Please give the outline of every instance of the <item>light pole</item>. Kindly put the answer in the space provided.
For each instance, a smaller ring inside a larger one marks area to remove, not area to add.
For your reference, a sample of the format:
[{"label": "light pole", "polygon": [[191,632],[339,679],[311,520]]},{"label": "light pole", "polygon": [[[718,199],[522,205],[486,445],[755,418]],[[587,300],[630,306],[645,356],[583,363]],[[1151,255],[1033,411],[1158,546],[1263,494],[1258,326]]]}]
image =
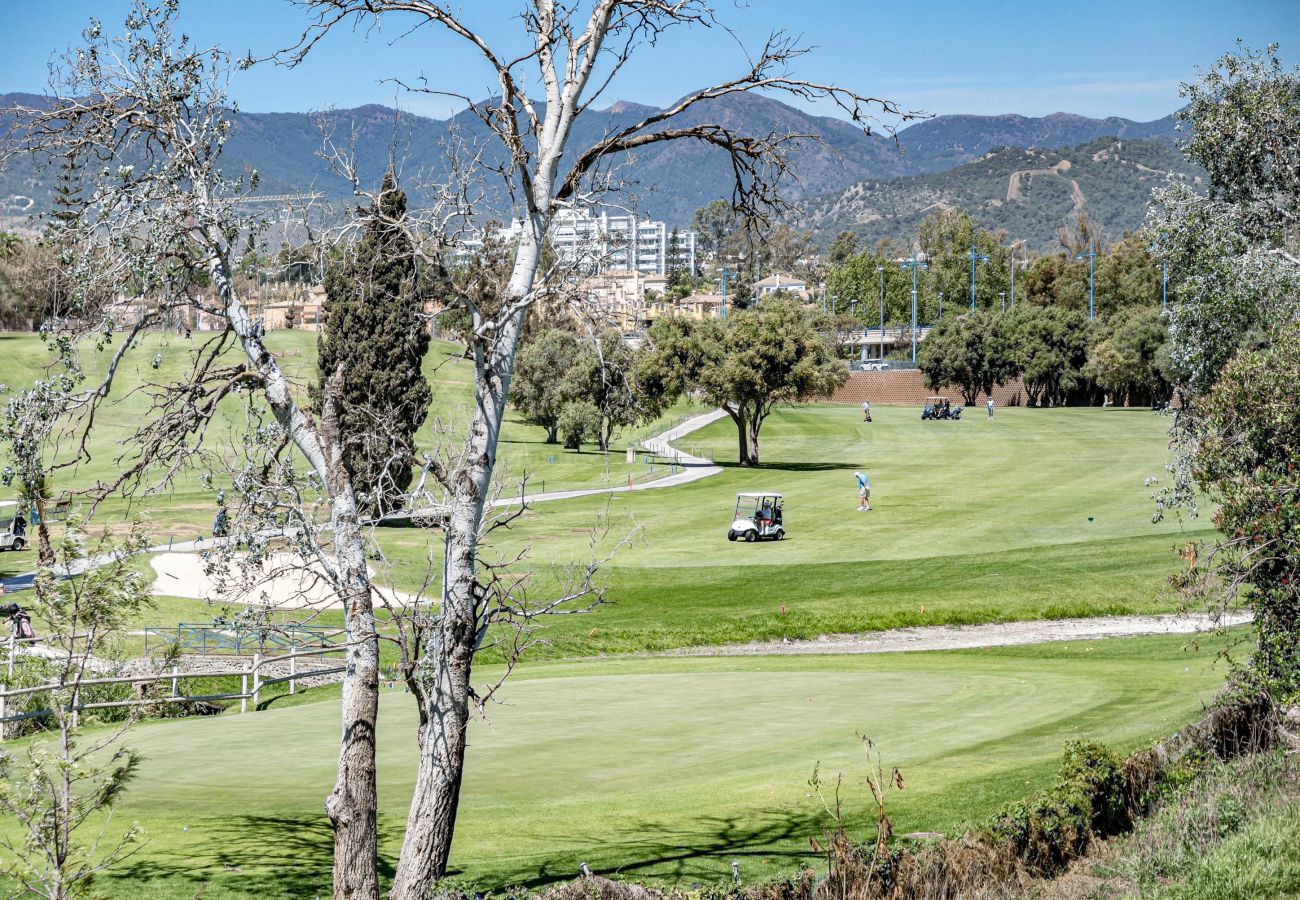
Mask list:
[{"label": "light pole", "polygon": [[1095,246],[1091,246],[1086,254],[1082,253],[1075,257],[1078,260],[1088,259],[1089,265],[1089,320],[1095,319],[1094,269],[1094,262],[1096,254],[1095,250]]},{"label": "light pole", "polygon": [[917,301],[918,291],[917,287],[918,269],[923,268],[928,270],[928,262],[918,261],[915,249],[911,260],[899,264],[903,268],[910,268],[912,272],[912,288],[911,297],[912,301],[911,318],[911,339],[912,345],[911,360],[915,364],[917,355]]},{"label": "light pole", "polygon": [[1010,279],[1010,305],[1014,308],[1015,300],[1015,274],[1017,266],[1020,261],[1015,258],[1014,246],[1011,252]]},{"label": "light pole", "polygon": [[[863,339],[860,348],[860,362],[864,364],[867,362],[867,353],[866,330],[864,326],[863,333]],[[856,304],[860,301],[856,299],[849,300],[849,314],[854,316]]]},{"label": "light pole", "polygon": [[978,254],[976,246],[973,241],[970,249],[971,269],[970,295],[971,303],[971,311],[976,312],[976,265],[977,261],[987,263],[989,259],[988,255]]},{"label": "light pole", "polygon": [[883,362],[884,328],[884,276],[885,268],[882,266],[877,266],[877,271],[879,275],[879,358]]},{"label": "light pole", "polygon": [[940,321],[942,321],[943,315],[943,306],[944,292],[939,290],[938,295],[938,316]]},{"label": "light pole", "polygon": [[727,319],[727,285],[730,274],[729,270],[724,266],[721,271],[722,307],[722,318]]},{"label": "light pole", "polygon": [[1006,301],[1007,293],[1004,291],[1000,291],[999,294],[1000,300],[1001,312],[1006,312]]}]

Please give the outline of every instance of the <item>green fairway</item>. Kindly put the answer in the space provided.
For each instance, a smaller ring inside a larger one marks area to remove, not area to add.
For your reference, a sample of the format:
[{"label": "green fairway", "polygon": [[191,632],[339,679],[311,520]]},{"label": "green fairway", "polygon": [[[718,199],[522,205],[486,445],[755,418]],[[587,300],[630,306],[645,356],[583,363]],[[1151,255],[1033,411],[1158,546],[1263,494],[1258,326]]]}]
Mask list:
[{"label": "green fairway", "polygon": [[[676,488],[536,505],[506,536],[494,535],[495,552],[508,553],[527,545],[537,572],[533,588],[544,596],[572,561],[588,559],[591,527],[604,516],[610,525],[606,546],[637,528],[636,539],[603,568],[612,604],[588,615],[554,623],[549,653],[570,655],[867,630],[899,626],[1162,611],[1178,605],[1165,583],[1178,561],[1173,549],[1192,536],[1174,519],[1154,526],[1148,478],[1164,478],[1166,419],[1146,411],[1115,409],[1001,409],[995,421],[921,422],[915,408],[885,408],[866,426],[853,407],[822,405],[779,410],[764,428],[762,469],[725,468],[724,474]],[[780,543],[728,543],[725,536],[737,491],[783,491],[790,538]],[[418,585],[428,553],[439,554],[440,534],[408,531],[380,535],[398,585]],[[735,458],[735,428],[728,419],[681,440],[680,448]],[[853,471],[861,467],[871,476],[873,511],[859,513]]]},{"label": "green fairway", "polygon": [[[101,411],[87,447],[91,461],[55,474],[55,488],[79,489],[113,481],[121,470],[118,458],[132,446],[130,439],[150,408],[151,398],[140,389],[147,383],[165,384],[181,380],[191,364],[194,350],[217,335],[201,331],[188,340],[166,333],[147,333],[126,354],[118,371],[111,401]],[[498,471],[508,486],[527,476],[531,491],[601,487],[640,482],[665,474],[660,466],[651,471],[643,462],[628,466],[621,445],[607,456],[588,446],[577,452],[546,444],[544,429],[522,423],[512,411],[507,418],[500,449]],[[171,537],[183,540],[208,533],[215,510],[214,490],[203,485],[196,471],[184,471],[167,492],[130,504],[116,497],[101,505],[96,521],[106,525],[136,514],[146,516],[148,533],[159,542]],[[474,371],[457,345],[435,340],[425,361],[425,373],[433,389],[433,405],[416,441],[431,447],[435,426],[455,427],[467,417],[472,398]],[[0,333],[0,383],[16,391],[45,376],[51,355],[36,334]],[[315,378],[316,333],[302,331],[274,331],[266,340],[305,401],[308,381]],[[240,398],[227,398],[207,439],[212,448],[226,443],[232,428],[244,427]],[[120,332],[102,352],[85,345],[80,358],[90,380],[101,377],[124,336]],[[637,435],[664,430],[698,408],[684,402],[668,410],[662,418],[635,429]],[[0,574],[11,574],[31,566],[25,555],[0,555]],[[60,458],[66,458],[70,447],[66,442]],[[227,353],[233,361],[239,352],[231,348]]]},{"label": "green fairway", "polygon": [[[809,858],[808,837],[819,834],[826,818],[805,783],[818,762],[824,776],[846,775],[846,802],[857,837],[868,837],[859,732],[880,743],[886,765],[903,768],[909,788],[890,803],[898,830],[951,830],[1044,783],[1057,764],[1064,740],[1095,736],[1125,750],[1160,735],[1192,718],[1222,680],[1210,647],[1193,654],[1176,638],[1151,638],[966,652],[840,657],[606,661],[535,666],[515,675],[489,722],[474,724],[453,864],[479,887],[570,878],[583,860],[596,871],[671,881],[717,881],[737,858],[750,881],[789,871]],[[312,896],[328,887],[330,836],[320,805],[332,781],[337,742],[337,703],[325,702],[240,716],[143,724],[128,739],[148,760],[116,816],[142,822],[150,844],[101,885],[113,897],[192,897],[204,885],[203,897]],[[383,699],[380,747],[382,851],[389,864],[397,851],[415,766],[414,709],[408,697],[394,691]]]}]

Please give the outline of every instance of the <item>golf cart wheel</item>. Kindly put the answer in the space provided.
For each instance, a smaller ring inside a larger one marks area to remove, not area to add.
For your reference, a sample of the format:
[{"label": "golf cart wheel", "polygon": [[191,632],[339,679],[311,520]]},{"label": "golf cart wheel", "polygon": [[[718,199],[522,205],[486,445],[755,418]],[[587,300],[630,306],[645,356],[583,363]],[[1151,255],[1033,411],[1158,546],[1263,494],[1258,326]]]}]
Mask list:
[{"label": "golf cart wheel", "polygon": [[727,539],[732,542],[735,542],[737,539],[737,533],[733,530],[729,530],[727,534]]},{"label": "golf cart wheel", "polygon": [[25,541],[22,539],[16,539],[12,546],[12,550],[16,551],[20,551],[24,549],[25,545]]},{"label": "golf cart wheel", "polygon": [[784,540],[786,536],[784,530],[779,530],[774,538],[779,541]]},{"label": "golf cart wheel", "polygon": [[757,538],[756,531],[752,530],[745,532],[744,538],[745,542],[749,543],[753,543]]}]

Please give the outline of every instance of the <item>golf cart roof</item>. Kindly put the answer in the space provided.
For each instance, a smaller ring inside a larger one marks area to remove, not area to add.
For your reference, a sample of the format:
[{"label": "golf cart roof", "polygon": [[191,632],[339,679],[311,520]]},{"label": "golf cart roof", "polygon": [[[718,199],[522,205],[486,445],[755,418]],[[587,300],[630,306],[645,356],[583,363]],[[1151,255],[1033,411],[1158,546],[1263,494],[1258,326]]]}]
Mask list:
[{"label": "golf cart roof", "polygon": [[927,397],[927,402],[936,401],[947,401],[949,398],[946,396],[942,396],[937,395],[933,396]]},{"label": "golf cart roof", "polygon": [[774,492],[740,492],[736,495],[738,499],[745,498],[766,498],[768,497],[780,499],[784,496],[780,493]]},{"label": "golf cart roof", "polygon": [[15,500],[0,500],[0,510],[10,507],[16,507],[20,505],[19,501]]}]

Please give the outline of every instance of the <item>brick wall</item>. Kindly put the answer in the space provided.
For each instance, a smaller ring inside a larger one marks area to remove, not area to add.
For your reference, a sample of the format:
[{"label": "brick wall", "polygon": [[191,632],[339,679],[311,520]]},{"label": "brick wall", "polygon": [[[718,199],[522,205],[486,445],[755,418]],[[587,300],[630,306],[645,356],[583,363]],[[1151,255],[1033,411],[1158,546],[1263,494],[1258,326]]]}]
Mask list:
[{"label": "brick wall", "polygon": [[[848,381],[829,398],[829,402],[859,405],[866,400],[874,404],[922,406],[928,396],[938,395],[947,396],[954,402],[961,403],[961,392],[954,387],[934,391],[926,386],[923,373],[918,370],[895,371],[851,373]],[[1023,405],[1025,401],[1022,382],[1015,380],[995,389],[992,396],[999,406]],[[987,399],[981,391],[977,403],[982,404]]]}]

